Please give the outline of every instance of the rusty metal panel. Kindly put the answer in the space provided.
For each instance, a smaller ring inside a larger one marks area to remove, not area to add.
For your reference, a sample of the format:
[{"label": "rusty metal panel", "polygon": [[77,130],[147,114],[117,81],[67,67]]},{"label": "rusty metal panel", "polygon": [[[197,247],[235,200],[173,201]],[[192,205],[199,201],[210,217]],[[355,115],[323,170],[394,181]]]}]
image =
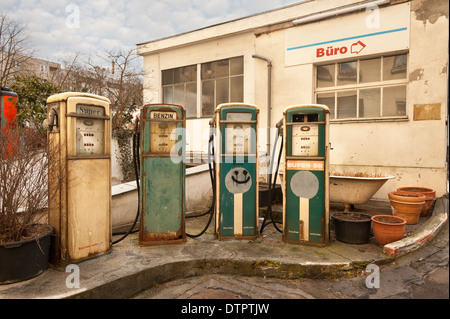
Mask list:
[{"label": "rusty metal panel", "polygon": [[181,106],[171,105],[147,105],[141,111],[141,152],[140,156],[141,166],[141,175],[140,210],[141,220],[139,240],[141,246],[166,244],[185,241],[184,215],[185,211],[185,164],[183,159],[184,139],[184,111]]}]

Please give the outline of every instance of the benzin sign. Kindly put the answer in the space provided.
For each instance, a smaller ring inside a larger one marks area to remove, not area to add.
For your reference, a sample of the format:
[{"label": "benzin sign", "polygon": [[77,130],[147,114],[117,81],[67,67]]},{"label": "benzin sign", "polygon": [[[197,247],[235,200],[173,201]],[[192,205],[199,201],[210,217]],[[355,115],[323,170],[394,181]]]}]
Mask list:
[{"label": "benzin sign", "polygon": [[410,4],[406,3],[379,9],[379,25],[367,25],[368,12],[362,12],[303,25],[286,30],[286,41],[285,62],[287,66],[326,62],[338,59],[359,57],[409,49]]}]

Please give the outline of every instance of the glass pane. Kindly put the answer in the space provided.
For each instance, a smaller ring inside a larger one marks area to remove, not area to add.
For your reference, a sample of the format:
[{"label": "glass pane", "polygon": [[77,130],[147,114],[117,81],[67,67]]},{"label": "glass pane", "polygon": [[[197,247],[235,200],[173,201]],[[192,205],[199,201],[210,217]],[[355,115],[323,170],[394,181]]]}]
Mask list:
[{"label": "glass pane", "polygon": [[407,63],[407,54],[392,56],[383,58],[383,81],[389,80],[398,79],[406,79]]},{"label": "glass pane", "polygon": [[383,88],[383,116],[402,116],[406,115],[406,84],[401,86],[387,87]]},{"label": "glass pane", "polygon": [[174,84],[181,83],[183,82],[183,78],[182,74],[183,72],[183,68],[177,68],[173,70],[174,72]]},{"label": "glass pane", "polygon": [[330,119],[334,119],[335,117],[335,93],[333,92],[329,93],[321,93],[317,95],[317,102],[318,104],[322,104],[327,105],[330,111]]},{"label": "glass pane", "polygon": [[216,80],[216,106],[217,106],[222,103],[228,103],[229,101],[229,78],[224,78],[226,79],[220,79]]},{"label": "glass pane", "polygon": [[215,65],[215,76],[216,78],[229,76],[229,61],[227,60],[222,60],[214,63]]},{"label": "glass pane", "polygon": [[173,104],[173,86],[166,86],[168,87],[163,87],[163,103],[172,104]]},{"label": "glass pane", "polygon": [[184,82],[195,82],[197,79],[197,66],[195,65],[192,66],[184,67],[183,74],[183,78]]},{"label": "glass pane", "polygon": [[76,155],[84,155],[89,154],[104,155],[104,132],[105,120],[101,119],[77,118],[76,121]]},{"label": "glass pane", "polygon": [[344,63],[339,63],[338,66],[337,85],[340,85],[355,84],[357,79],[357,62],[348,62]]},{"label": "glass pane", "polygon": [[232,77],[231,80],[230,102],[243,102],[243,76],[240,76],[236,77]]},{"label": "glass pane", "polygon": [[201,79],[204,80],[209,79],[213,79],[214,77],[214,72],[213,63],[211,62],[207,63],[203,63],[201,66]]},{"label": "glass pane", "polygon": [[169,70],[163,70],[162,73],[162,85],[173,84],[173,69]]},{"label": "glass pane", "polygon": [[180,105],[184,107],[184,84],[180,84],[182,85],[178,85],[174,86],[174,99],[173,104],[175,104]]},{"label": "glass pane", "polygon": [[230,75],[239,75],[244,73],[243,66],[243,57],[238,57],[236,58],[230,59]]},{"label": "glass pane", "polygon": [[197,117],[197,87],[196,83],[190,83],[186,84],[186,96],[185,101],[186,117]]},{"label": "glass pane", "polygon": [[342,118],[355,118],[356,116],[357,95],[356,90],[351,90],[353,91],[349,91],[339,92],[337,94],[337,118],[341,119]]},{"label": "glass pane", "polygon": [[359,81],[360,83],[364,83],[380,81],[381,79],[380,72],[381,74],[381,59],[380,58],[376,59],[364,60],[360,61],[360,77]]},{"label": "glass pane", "polygon": [[372,89],[361,89],[359,92],[359,117],[377,117],[381,116],[380,112],[381,88],[374,88]]},{"label": "glass pane", "polygon": [[214,101],[214,82],[215,81],[212,80],[208,81],[203,81],[202,84],[202,112],[201,116],[210,116],[214,115],[215,108]]},{"label": "glass pane", "polygon": [[316,82],[317,87],[327,87],[334,86],[335,72],[335,64],[330,64],[332,65],[317,66],[317,84]]}]

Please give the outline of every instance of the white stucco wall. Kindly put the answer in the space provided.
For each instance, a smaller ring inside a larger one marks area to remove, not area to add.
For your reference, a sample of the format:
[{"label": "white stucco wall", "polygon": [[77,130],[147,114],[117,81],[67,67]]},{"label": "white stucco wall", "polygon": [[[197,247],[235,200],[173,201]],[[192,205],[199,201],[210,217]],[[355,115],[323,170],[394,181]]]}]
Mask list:
[{"label": "white stucco wall", "polygon": [[[446,150],[447,145],[446,124],[447,115],[448,9],[448,2],[417,0],[405,3],[410,7],[408,79],[406,117],[402,121],[374,122],[335,122],[330,125],[330,162],[332,170],[355,172],[378,173],[397,176],[389,181],[375,194],[374,199],[387,200],[387,193],[401,186],[421,186],[435,189],[438,197],[446,193],[447,183]],[[144,55],[144,64],[146,72],[144,98],[145,103],[161,103],[161,70],[244,55],[244,102],[256,104],[260,109],[259,128],[267,128],[267,62],[252,58],[253,53],[272,60],[272,109],[270,127],[274,127],[281,118],[283,109],[287,106],[298,104],[314,103],[314,63],[287,66],[285,58],[287,29],[298,28],[285,22],[293,18],[333,8],[337,3],[328,0],[310,2],[285,9],[235,21],[139,46],[140,53]],[[206,151],[208,119],[187,120],[188,133],[194,138],[187,150]],[[437,104],[440,108],[440,119],[414,120],[414,107],[423,104]],[[333,36],[333,23],[349,23],[353,15],[346,16],[328,19],[316,25],[327,30]],[[266,140],[262,137],[259,141],[260,150],[265,151]],[[381,51],[376,56],[394,52]],[[345,1],[342,5],[359,1]],[[404,1],[396,6],[406,6]],[[396,7],[389,6],[391,12]],[[280,27],[274,27],[278,22]]]}]

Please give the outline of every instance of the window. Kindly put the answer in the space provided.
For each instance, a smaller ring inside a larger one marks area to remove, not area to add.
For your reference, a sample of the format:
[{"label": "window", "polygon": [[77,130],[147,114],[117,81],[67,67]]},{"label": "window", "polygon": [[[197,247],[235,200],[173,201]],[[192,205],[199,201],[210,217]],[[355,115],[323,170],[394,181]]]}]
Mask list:
[{"label": "window", "polygon": [[407,54],[388,56],[363,60],[340,62],[316,67],[316,102],[329,106],[331,119],[377,118],[384,117],[406,116],[407,61]]},{"label": "window", "polygon": [[[164,103],[181,105],[186,109],[186,118],[208,117],[214,115],[215,108],[221,103],[236,102],[243,102],[243,56],[232,58],[166,70],[162,70],[162,94]],[[200,97],[197,96],[197,89],[201,92]],[[201,80],[201,83],[197,83],[198,76]],[[196,107],[200,104],[199,108]]]},{"label": "window", "polygon": [[163,102],[169,104],[173,104],[182,105],[186,111],[186,117],[196,117],[197,113],[197,65],[190,66],[182,67],[162,71]]},{"label": "window", "polygon": [[42,73],[46,73],[47,71],[47,65],[42,65],[41,63],[40,68],[40,72]]},{"label": "window", "polygon": [[216,107],[221,103],[236,102],[243,102],[243,56],[234,58],[205,63],[204,62],[201,66],[202,93],[201,106],[201,116],[212,116]]}]

